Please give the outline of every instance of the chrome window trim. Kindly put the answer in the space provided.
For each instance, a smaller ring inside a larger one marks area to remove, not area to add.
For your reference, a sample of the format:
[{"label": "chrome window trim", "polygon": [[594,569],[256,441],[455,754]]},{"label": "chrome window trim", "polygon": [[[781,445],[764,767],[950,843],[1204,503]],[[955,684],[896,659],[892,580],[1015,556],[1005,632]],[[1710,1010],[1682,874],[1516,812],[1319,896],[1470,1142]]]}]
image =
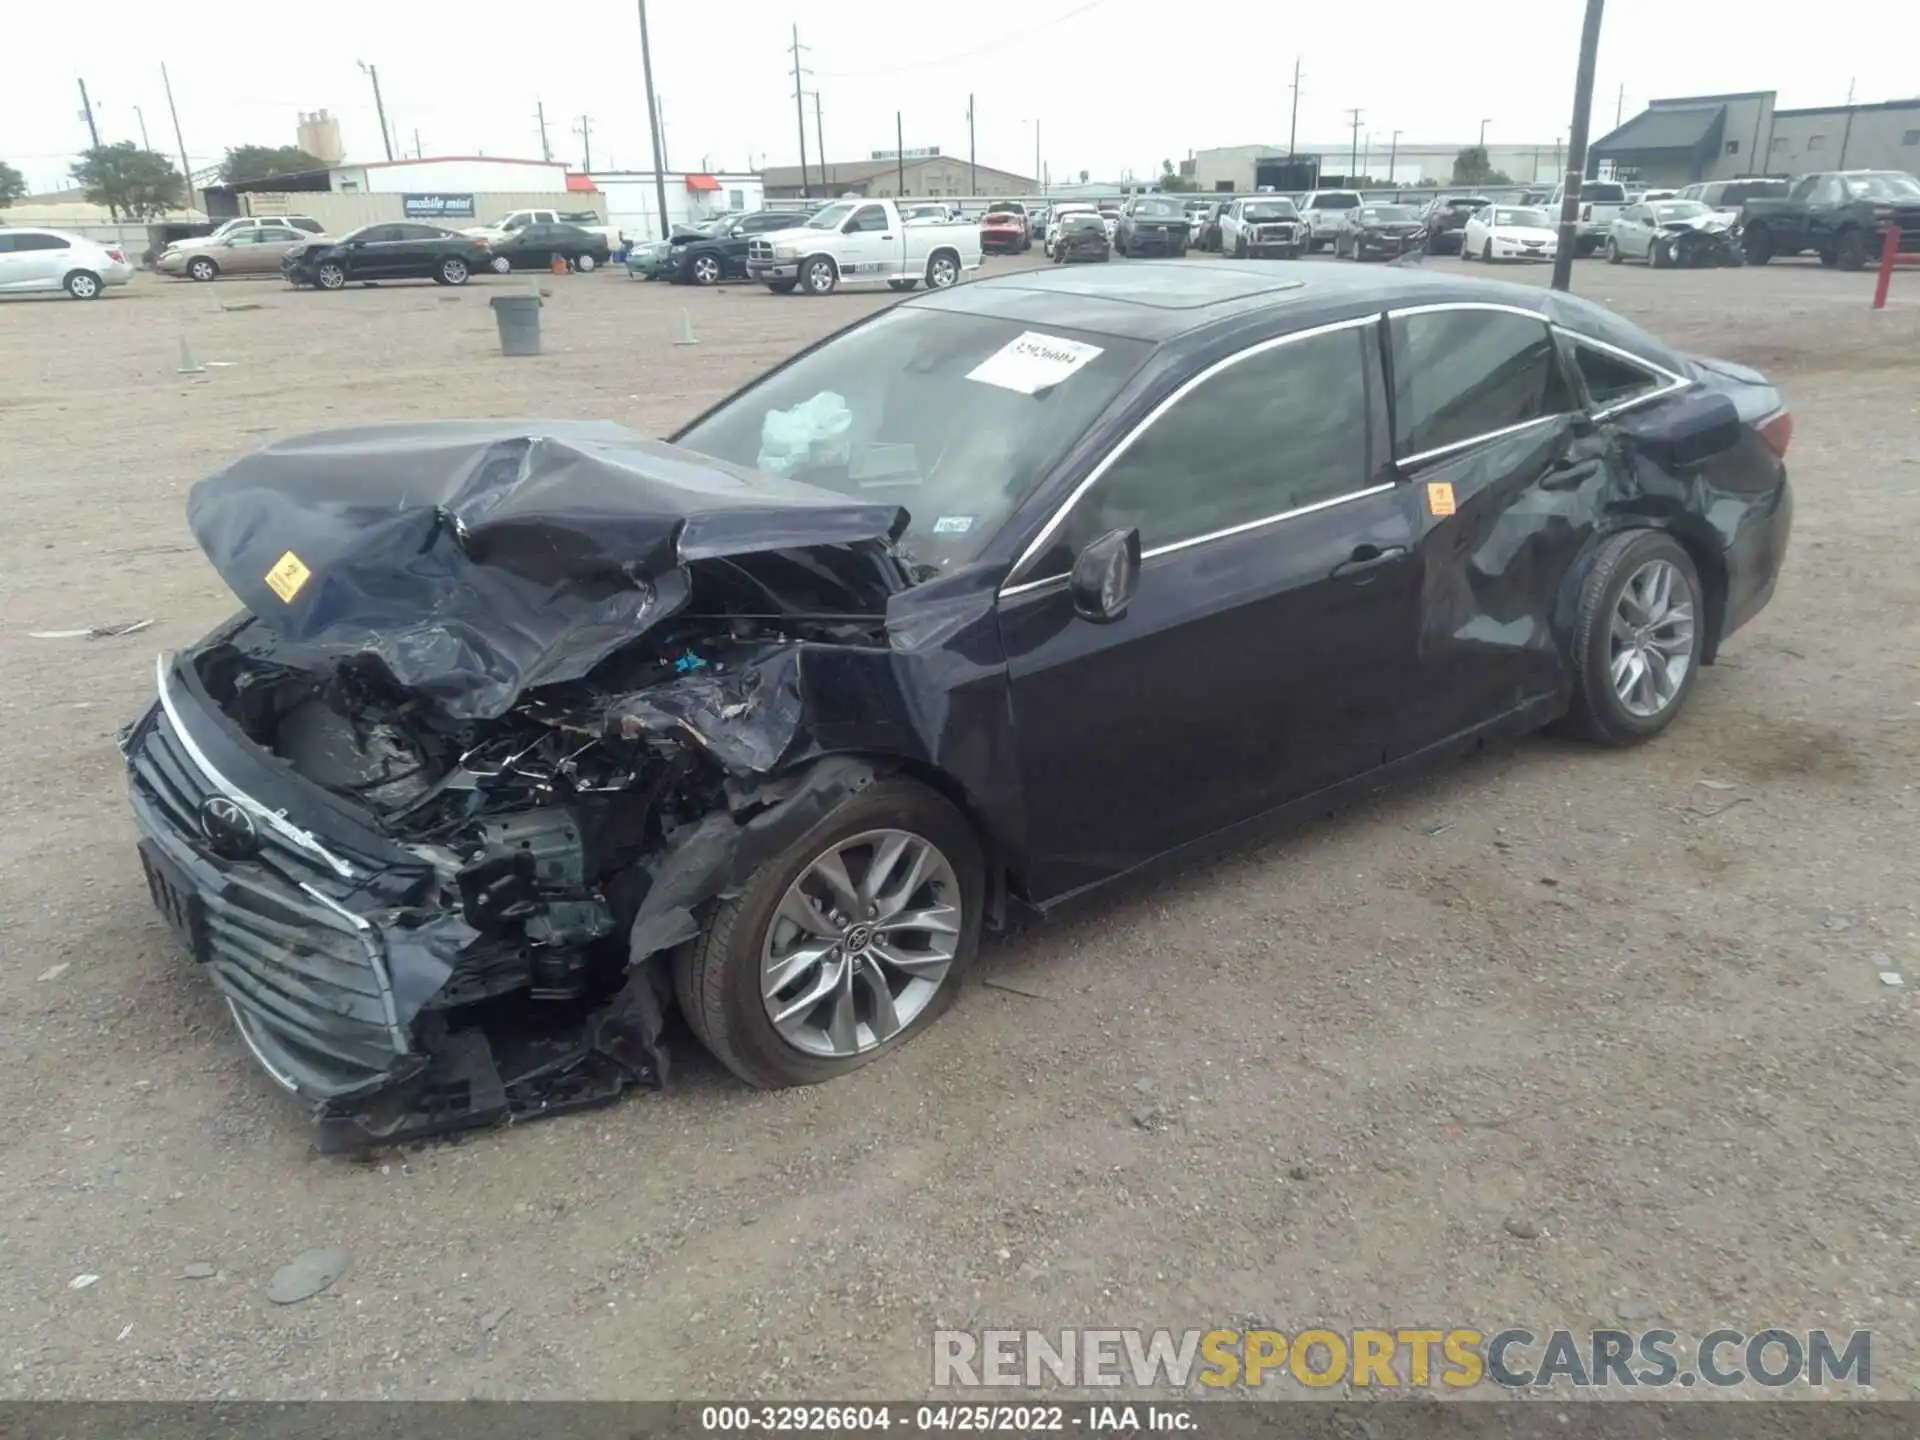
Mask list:
[{"label": "chrome window trim", "polygon": [[[998,592],[1000,598],[1023,593],[1067,577],[1052,576],[1037,580],[1014,580],[1040,555],[1078,502],[1153,425],[1196,388],[1220,373],[1248,359],[1291,344],[1332,333],[1379,324],[1381,313],[1373,313],[1272,337],[1222,358],[1185,382],[1150,411],[1102,457],[1058,507],[1015,562]],[[1378,486],[1249,522],[1211,535],[1195,537],[1143,552],[1142,560],[1180,548],[1254,528],[1376,491]]]},{"label": "chrome window trim", "polygon": [[1573,342],[1598,349],[1646,372],[1663,383],[1650,391],[1593,412],[1591,419],[1602,421],[1631,409],[1671,395],[1694,384],[1691,378],[1681,375],[1618,346],[1565,326],[1555,326]]}]

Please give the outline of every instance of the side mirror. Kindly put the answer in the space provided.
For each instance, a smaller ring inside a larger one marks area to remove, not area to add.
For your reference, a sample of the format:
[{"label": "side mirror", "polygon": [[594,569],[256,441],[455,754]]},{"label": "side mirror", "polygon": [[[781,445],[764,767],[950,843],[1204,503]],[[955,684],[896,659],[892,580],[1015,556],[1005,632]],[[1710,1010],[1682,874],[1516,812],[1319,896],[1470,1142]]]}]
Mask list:
[{"label": "side mirror", "polygon": [[1124,617],[1136,590],[1141,564],[1141,545],[1138,529],[1110,531],[1088,544],[1076,558],[1069,576],[1069,590],[1076,614],[1095,623],[1112,623]]}]

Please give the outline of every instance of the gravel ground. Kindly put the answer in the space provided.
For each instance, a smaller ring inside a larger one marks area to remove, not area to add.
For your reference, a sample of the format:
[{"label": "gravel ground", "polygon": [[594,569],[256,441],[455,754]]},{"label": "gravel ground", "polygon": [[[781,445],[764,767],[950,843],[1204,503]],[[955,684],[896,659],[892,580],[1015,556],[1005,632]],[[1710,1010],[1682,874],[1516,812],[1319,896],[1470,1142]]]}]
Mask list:
[{"label": "gravel ground", "polygon": [[[191,641],[233,607],[182,523],[190,482],[265,436],[330,425],[463,414],[607,416],[658,433],[798,346],[894,297],[776,298],[749,288],[694,293],[603,274],[551,281],[543,359],[498,358],[486,298],[509,281],[294,294],[271,284],[136,283],[98,303],[0,303],[0,614],[0,1014],[7,1016],[0,1082],[0,1370],[7,1395],[56,1397],[895,1396],[925,1391],[935,1325],[1604,1325],[1654,1306],[1674,1329],[1872,1326],[1879,1393],[1904,1393],[1919,1364],[1913,996],[1878,973],[1920,974],[1911,858],[1920,851],[1920,588],[1909,547],[1920,513],[1920,276],[1901,276],[1888,312],[1868,311],[1870,280],[1803,265],[1667,276],[1583,262],[1575,285],[1680,344],[1766,369],[1795,408],[1796,540],[1779,596],[1696,688],[1687,716],[1656,744],[1623,754],[1529,739],[1212,865],[1110,894],[1096,909],[989,946],[982,979],[938,1027],[889,1061],[805,1092],[749,1093],[684,1043],[675,1088],[596,1113],[421,1147],[363,1165],[313,1156],[305,1121],[254,1067],[206,985],[175,953],[140,881],[112,733],[150,694],[153,650]],[[353,1269],[318,1298],[278,1307],[264,1293],[277,1266],[320,1244],[350,1251]],[[40,640],[27,632],[152,616],[153,629],[117,640]],[[176,375],[183,340],[208,372]],[[699,344],[674,346],[684,311]]]}]

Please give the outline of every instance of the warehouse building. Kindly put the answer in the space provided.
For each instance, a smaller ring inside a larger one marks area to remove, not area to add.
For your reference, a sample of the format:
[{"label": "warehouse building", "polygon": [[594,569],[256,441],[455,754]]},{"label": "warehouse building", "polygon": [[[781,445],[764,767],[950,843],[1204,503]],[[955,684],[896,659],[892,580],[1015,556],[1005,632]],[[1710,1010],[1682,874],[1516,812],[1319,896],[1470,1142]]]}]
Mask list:
[{"label": "warehouse building", "polygon": [[926,154],[909,153],[904,159],[878,156],[862,162],[809,164],[804,177],[800,166],[766,167],[762,178],[767,199],[821,198],[854,195],[878,197],[1025,196],[1042,192],[1039,181],[984,165],[972,165],[963,157],[944,156],[936,150]]},{"label": "warehouse building", "polygon": [[[1253,193],[1263,187],[1284,191],[1300,187],[1287,181],[1287,169],[1295,159],[1317,159],[1321,174],[1330,177],[1358,173],[1381,185],[1449,184],[1457,155],[1477,142],[1424,143],[1375,136],[1362,137],[1359,144],[1304,145],[1291,157],[1285,145],[1245,145],[1199,150],[1179,168],[1200,192]],[[1565,151],[1559,143],[1504,144],[1488,142],[1489,167],[1519,184],[1553,184],[1559,179]]]},{"label": "warehouse building", "polygon": [[1758,174],[1789,176],[1813,171],[1847,169],[1885,169],[1912,172],[1920,167],[1920,98],[1842,106],[1784,109],[1776,108],[1774,91],[1759,91],[1654,100],[1645,111],[1590,145],[1589,173],[1614,175],[1651,185],[1677,185]]}]

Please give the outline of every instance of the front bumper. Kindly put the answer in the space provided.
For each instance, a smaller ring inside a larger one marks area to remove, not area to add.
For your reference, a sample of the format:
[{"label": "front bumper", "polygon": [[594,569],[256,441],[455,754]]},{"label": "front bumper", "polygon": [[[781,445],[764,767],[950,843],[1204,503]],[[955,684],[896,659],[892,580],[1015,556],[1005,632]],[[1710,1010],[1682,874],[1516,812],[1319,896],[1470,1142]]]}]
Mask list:
[{"label": "front bumper", "polygon": [[[483,935],[467,923],[434,865],[360,825],[260,750],[227,721],[184,663],[160,658],[157,699],[126,732],[130,798],[149,895],[184,951],[216,987],[249,1052],[275,1082],[308,1105],[325,1151],[341,1151],[604,1103],[633,1083],[658,1080],[657,1024],[631,1031],[574,1017],[572,1034],[507,1044],[477,1025],[452,1027],[448,1017],[477,982],[513,964],[511,937]],[[215,848],[217,808],[246,815],[253,849]]]},{"label": "front bumper", "polygon": [[1184,232],[1149,231],[1137,229],[1127,237],[1126,248],[1130,256],[1158,255],[1163,256],[1179,256],[1189,247]]},{"label": "front bumper", "polygon": [[1425,234],[1415,234],[1404,237],[1358,236],[1353,243],[1354,254],[1361,259],[1393,259],[1402,255],[1422,250],[1425,244]]},{"label": "front bumper", "polygon": [[798,260],[749,260],[747,264],[747,275],[750,280],[758,282],[798,280],[800,266]]},{"label": "front bumper", "polygon": [[1492,258],[1496,260],[1531,261],[1551,261],[1557,257],[1557,244],[1547,243],[1537,246],[1494,241],[1492,245]]}]

